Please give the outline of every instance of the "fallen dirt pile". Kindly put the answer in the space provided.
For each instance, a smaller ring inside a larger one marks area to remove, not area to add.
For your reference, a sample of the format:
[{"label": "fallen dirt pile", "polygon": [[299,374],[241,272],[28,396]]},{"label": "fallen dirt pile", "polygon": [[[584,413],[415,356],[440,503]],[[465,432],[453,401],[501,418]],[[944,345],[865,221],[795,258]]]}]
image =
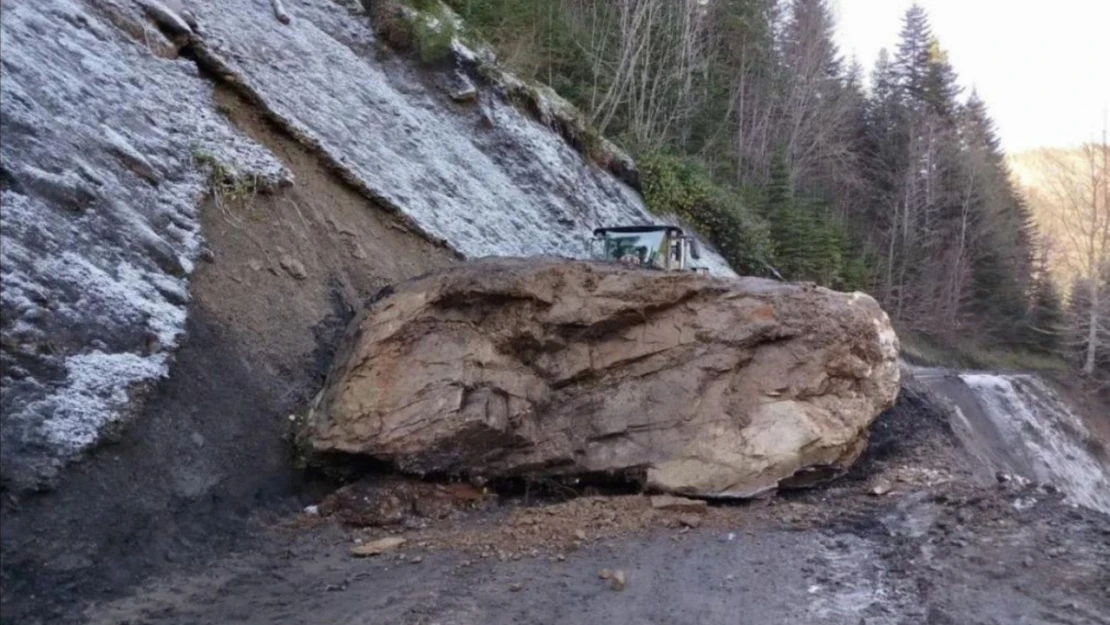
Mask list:
[{"label": "fallen dirt pile", "polygon": [[746,497],[784,485],[799,485],[841,474],[865,448],[870,421],[892,404],[898,391],[897,340],[884,313],[870,297],[749,278],[737,279],[632,270],[617,266],[550,259],[491,259],[471,263],[400,285],[356,319],[332,370],[321,403],[310,416],[301,438],[312,451],[360,454],[391,462],[409,474],[456,473],[488,477],[597,474],[639,477],[650,490],[703,496]]}]

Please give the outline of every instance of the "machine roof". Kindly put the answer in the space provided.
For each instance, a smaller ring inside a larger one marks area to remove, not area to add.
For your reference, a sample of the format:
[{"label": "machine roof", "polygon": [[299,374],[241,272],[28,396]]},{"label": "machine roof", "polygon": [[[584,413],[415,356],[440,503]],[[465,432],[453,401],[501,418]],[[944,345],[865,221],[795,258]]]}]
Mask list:
[{"label": "machine roof", "polygon": [[669,231],[682,233],[682,229],[677,226],[662,224],[663,225],[653,224],[645,224],[641,225],[619,226],[598,228],[594,230],[594,235],[599,236],[608,233],[641,233],[648,232]]}]

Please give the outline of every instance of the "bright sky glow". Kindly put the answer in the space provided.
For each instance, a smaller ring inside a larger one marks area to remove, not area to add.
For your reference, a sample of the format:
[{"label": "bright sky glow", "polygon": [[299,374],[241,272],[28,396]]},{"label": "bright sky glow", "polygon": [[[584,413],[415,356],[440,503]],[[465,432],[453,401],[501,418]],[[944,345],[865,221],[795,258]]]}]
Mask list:
[{"label": "bright sky glow", "polygon": [[[966,88],[976,87],[998,125],[999,134],[1007,151],[1018,151],[1040,147],[1066,147],[1093,140],[1101,134],[1105,107],[1110,106],[1110,0],[919,0],[930,19],[934,36],[938,37]],[[881,47],[894,51],[905,11],[913,0],[830,0],[838,19],[838,43],[846,59],[855,55],[869,72]]]}]

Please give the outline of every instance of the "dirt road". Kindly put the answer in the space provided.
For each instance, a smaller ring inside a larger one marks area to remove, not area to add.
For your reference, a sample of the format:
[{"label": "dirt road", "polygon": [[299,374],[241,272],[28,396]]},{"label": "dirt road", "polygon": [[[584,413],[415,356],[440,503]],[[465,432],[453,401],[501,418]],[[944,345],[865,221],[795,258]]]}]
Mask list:
[{"label": "dirt road", "polygon": [[[870,449],[851,474],[827,486],[740,504],[711,506],[696,517],[654,509],[646,495],[580,496],[558,501],[513,496],[438,520],[414,519],[390,528],[350,528],[331,519],[303,513],[261,518],[222,557],[195,556],[180,551],[143,584],[81,605],[45,594],[18,605],[32,607],[6,615],[21,623],[91,623],[97,625],[275,624],[368,625],[648,624],[997,625],[1110,625],[1110,516],[1068,504],[1056,488],[978,474],[941,411],[924,395],[911,390],[873,425]],[[386,535],[408,540],[399,550],[370,558],[353,558],[351,548]],[[598,573],[603,569],[624,571],[626,587],[615,591]]]},{"label": "dirt road", "polygon": [[[654,510],[645,496],[587,497],[527,506],[521,498],[439,521],[414,523],[405,529],[354,529],[306,515],[274,521],[243,543],[238,554],[158,578],[128,597],[90,607],[83,616],[95,624],[277,623],[446,625],[559,624],[634,624],[1021,625],[1040,624],[1107,625],[1110,616],[1110,517],[1067,504],[1055,489],[1006,478],[985,480],[960,450],[956,436],[928,397],[911,391],[873,426],[871,448],[851,474],[826,487],[733,506],[712,506],[692,523],[677,514]],[[399,551],[370,558],[351,557],[352,545],[389,534],[409,540]],[[598,574],[601,569],[625,571],[627,587],[615,592]]]},{"label": "dirt road", "polygon": [[[255,539],[250,549],[197,570],[156,580],[133,596],[89,608],[85,615],[95,624],[277,623],[498,625],[523,623],[736,624],[820,623],[832,625],[1110,623],[1110,526],[1102,515],[1065,507],[1036,488],[957,494],[921,491],[864,500],[845,490],[837,503],[807,497],[772,507],[756,504],[728,510],[700,529],[657,528],[638,535],[592,541],[571,553],[542,549],[481,557],[475,552],[412,548],[364,560],[351,557],[352,533],[329,523],[312,529],[273,529]],[[616,592],[597,574],[604,568],[626,572],[627,587]],[[468,521],[474,531],[493,530],[506,516],[501,512]],[[840,508],[829,515],[830,502]]]}]

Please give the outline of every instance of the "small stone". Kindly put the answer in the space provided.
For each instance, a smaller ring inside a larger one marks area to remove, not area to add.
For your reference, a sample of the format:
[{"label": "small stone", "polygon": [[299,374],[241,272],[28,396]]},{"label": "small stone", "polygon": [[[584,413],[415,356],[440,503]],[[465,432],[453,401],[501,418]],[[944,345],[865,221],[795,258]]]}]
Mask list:
[{"label": "small stone", "polygon": [[194,14],[190,11],[186,9],[181,11],[180,15],[185,22],[190,26],[194,32],[200,32],[199,24]]},{"label": "small stone", "polygon": [[611,578],[613,574],[612,571],[606,568],[604,568],[599,571],[598,575],[600,579],[606,580]]},{"label": "small stone", "polygon": [[456,71],[451,75],[446,78],[445,88],[450,98],[457,102],[464,103],[471,102],[477,99],[479,94],[477,88],[468,76],[463,71]]},{"label": "small stone", "polygon": [[423,557],[419,555],[416,555],[408,561],[412,564],[418,564],[422,562],[423,561]]},{"label": "small stone", "polygon": [[298,280],[302,280],[306,278],[308,274],[303,264],[298,260],[287,254],[280,256],[279,262],[280,266],[292,277]]},{"label": "small stone", "polygon": [[141,4],[149,18],[174,35],[193,35],[194,33],[189,25],[178,13],[159,2],[146,2]]},{"label": "small stone", "polygon": [[876,496],[881,496],[887,494],[892,490],[892,486],[890,482],[886,480],[880,480],[869,490],[869,494]]},{"label": "small stone", "polygon": [[702,521],[702,517],[694,514],[684,514],[679,516],[679,523],[688,528],[698,528]]},{"label": "small stone", "polygon": [[350,552],[352,556],[361,557],[375,556],[395,550],[405,544],[406,539],[395,536],[390,536],[353,547]]},{"label": "small stone", "polygon": [[704,514],[707,509],[707,501],[667,495],[651,496],[651,504],[654,509],[688,513],[693,513]]},{"label": "small stone", "polygon": [[566,560],[566,556],[565,555],[560,553],[556,555],[556,560],[560,562],[562,562]]},{"label": "small stone", "polygon": [[513,592],[517,592],[521,591],[524,587],[522,583],[517,582],[515,583],[510,584],[509,589],[509,590]]},{"label": "small stone", "polygon": [[583,541],[587,540],[587,536],[584,530],[579,529],[574,532],[575,537],[579,540]]},{"label": "small stone", "polygon": [[478,96],[478,90],[473,84],[469,84],[453,91],[449,95],[455,102],[468,102],[476,100]]},{"label": "small stone", "polygon": [[623,590],[626,585],[626,576],[624,570],[617,570],[613,572],[609,585],[611,589],[618,592]]},{"label": "small stone", "polygon": [[247,263],[248,267],[252,270],[257,272],[263,270],[263,263],[256,259],[250,259]]},{"label": "small stone", "polygon": [[1023,561],[1023,565],[1027,568],[1031,568],[1034,564],[1034,560],[1031,556],[1027,556]]}]

